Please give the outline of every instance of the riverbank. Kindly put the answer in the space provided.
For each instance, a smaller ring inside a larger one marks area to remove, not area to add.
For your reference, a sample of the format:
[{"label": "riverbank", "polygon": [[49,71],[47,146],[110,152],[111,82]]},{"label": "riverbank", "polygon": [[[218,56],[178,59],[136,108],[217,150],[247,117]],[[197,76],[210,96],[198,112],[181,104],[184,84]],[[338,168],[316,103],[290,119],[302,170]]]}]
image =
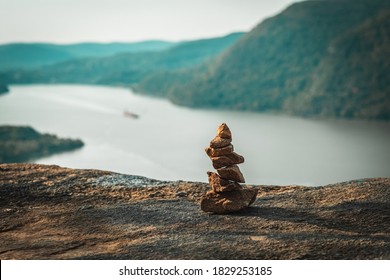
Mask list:
[{"label": "riverbank", "polygon": [[55,135],[38,133],[33,127],[26,126],[12,126],[4,125],[0,127],[0,163],[8,163],[23,162],[67,151],[71,151],[82,147],[84,144],[80,139],[69,139],[59,138]]},{"label": "riverbank", "polygon": [[7,93],[9,90],[7,86],[8,85],[2,84],[0,82],[0,95],[3,94]]},{"label": "riverbank", "polygon": [[199,206],[200,197],[210,188],[204,183],[177,181],[158,181],[142,177],[95,170],[68,169],[54,166],[31,164],[1,164],[0,172],[0,259],[7,259],[390,259],[390,178],[376,178],[353,181],[318,187],[256,185],[258,196],[252,207],[233,215],[213,215],[202,212]]},{"label": "riverbank", "polygon": [[[0,119],[2,124],[26,124],[45,132],[54,133],[59,136],[75,137],[83,140],[86,144],[82,150],[39,160],[42,164],[55,164],[77,168],[92,168],[123,173],[138,174],[152,178],[175,180],[179,178],[187,180],[207,182],[206,172],[212,167],[204,151],[219,124],[225,122],[230,126],[234,134],[235,151],[243,155],[247,160],[242,170],[247,182],[277,185],[296,184],[313,186],[340,182],[357,178],[390,177],[390,156],[385,152],[390,150],[390,123],[337,120],[311,120],[278,115],[223,111],[194,110],[177,107],[164,100],[136,95],[126,89],[95,86],[67,85],[37,85],[33,86],[10,86],[10,93],[0,98]],[[140,115],[139,119],[129,119],[122,114],[125,110]]]}]

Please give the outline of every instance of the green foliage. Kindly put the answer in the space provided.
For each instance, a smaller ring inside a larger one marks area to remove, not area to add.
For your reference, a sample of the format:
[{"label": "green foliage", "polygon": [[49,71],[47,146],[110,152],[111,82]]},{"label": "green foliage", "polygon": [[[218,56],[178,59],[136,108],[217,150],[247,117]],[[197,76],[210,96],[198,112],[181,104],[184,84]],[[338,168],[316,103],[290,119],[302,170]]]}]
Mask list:
[{"label": "green foliage", "polygon": [[0,73],[0,80],[6,83],[83,83],[117,85],[129,85],[138,92],[168,98],[176,104],[195,107],[223,108],[237,110],[266,111],[276,111],[308,116],[319,116],[376,119],[390,119],[390,52],[389,48],[390,16],[390,1],[374,0],[316,0],[293,4],[280,14],[266,20],[244,35],[238,33],[219,38],[180,43],[162,51],[118,54],[110,57],[89,58],[67,61],[32,71],[22,70],[7,71]]},{"label": "green foliage", "polygon": [[37,70],[22,70],[8,71],[0,73],[0,78],[9,83],[85,83],[89,84],[124,85],[135,84],[150,74],[156,71],[173,70],[196,65],[217,54],[234,43],[243,33],[235,33],[225,37],[185,42],[176,45],[166,50],[158,52],[124,53],[113,56],[98,58],[86,58],[68,61],[44,67]]},{"label": "green foliage", "polygon": [[[381,16],[381,22],[375,20],[379,13],[390,8],[389,1],[371,0],[345,0],[333,1],[310,1],[294,4],[278,15],[264,21],[240,39],[236,44],[203,67],[189,70],[182,76],[183,71],[166,75],[171,82],[163,81],[162,76],[154,75],[140,83],[139,91],[156,93],[158,84],[163,92],[159,94],[169,98],[176,104],[198,107],[217,107],[240,110],[265,111],[269,110],[288,112],[303,115],[316,115],[389,119],[389,48],[388,33],[390,29],[386,21],[388,14]],[[331,54],[333,47],[338,51]],[[358,94],[349,94],[357,90]]]},{"label": "green foliage", "polygon": [[0,82],[0,94],[3,94],[8,92],[8,88],[5,84],[1,84]]},{"label": "green foliage", "polygon": [[4,71],[7,70],[30,69],[76,59],[90,57],[106,57],[115,55],[121,53],[133,53],[149,51],[160,51],[168,48],[174,45],[173,43],[162,41],[143,41],[145,42],[131,43],[83,43],[64,45],[37,43],[20,43],[0,45],[0,70]]},{"label": "green foliage", "polygon": [[56,153],[73,150],[81,147],[84,145],[81,140],[61,139],[54,135],[46,134],[41,134],[30,127],[0,126],[0,163],[22,162]]},{"label": "green foliage", "polygon": [[308,86],[304,92],[298,95],[295,99],[290,101],[292,112],[307,115],[326,115],[348,117],[371,118],[390,119],[390,13],[390,9],[380,13],[375,17],[368,20],[338,37],[333,40],[327,54],[313,73]]}]

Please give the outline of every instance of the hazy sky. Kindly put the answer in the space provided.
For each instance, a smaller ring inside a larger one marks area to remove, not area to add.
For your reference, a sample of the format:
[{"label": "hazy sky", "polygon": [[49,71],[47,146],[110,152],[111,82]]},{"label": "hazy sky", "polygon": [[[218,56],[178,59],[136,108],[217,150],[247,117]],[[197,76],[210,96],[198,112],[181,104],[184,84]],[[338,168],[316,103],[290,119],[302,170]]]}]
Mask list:
[{"label": "hazy sky", "polygon": [[137,41],[150,39],[179,40],[213,37],[236,31],[248,31],[265,18],[280,12],[296,0],[0,0],[0,43],[15,42],[46,42],[67,43],[85,41],[109,42],[114,41]]}]

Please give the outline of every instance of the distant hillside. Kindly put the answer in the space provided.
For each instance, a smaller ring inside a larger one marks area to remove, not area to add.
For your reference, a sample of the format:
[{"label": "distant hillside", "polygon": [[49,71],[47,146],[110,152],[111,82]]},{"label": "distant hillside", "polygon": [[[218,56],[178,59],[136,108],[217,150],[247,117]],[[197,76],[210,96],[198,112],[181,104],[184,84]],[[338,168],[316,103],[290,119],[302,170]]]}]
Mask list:
[{"label": "distant hillside", "polygon": [[137,83],[146,76],[154,71],[179,69],[200,64],[209,58],[216,55],[233,44],[241,37],[243,33],[235,33],[224,37],[184,42],[162,51],[157,52],[124,53],[113,56],[100,58],[87,58],[68,61],[61,63],[40,68],[36,70],[28,71],[19,70],[0,73],[0,78],[9,83],[76,83],[99,84],[123,84],[128,85]]},{"label": "distant hillside", "polygon": [[30,127],[16,126],[0,126],[0,163],[7,163],[24,162],[41,157],[53,154],[77,149],[83,146],[84,144],[81,140],[65,139],[61,139],[54,135],[37,133],[37,131]]},{"label": "distant hillside", "polygon": [[390,119],[390,10],[387,10],[368,20],[338,37],[332,41],[327,54],[313,73],[310,82],[305,91],[299,94],[291,100],[285,103],[285,109],[303,115],[322,115],[348,117],[371,118]]},{"label": "distant hillside", "polygon": [[378,118],[389,119],[389,50],[389,16],[387,12],[390,8],[390,1],[372,0],[320,0],[296,3],[275,17],[267,19],[244,36],[234,45],[209,63],[192,70],[149,75],[139,83],[138,91],[156,95],[160,87],[162,91],[158,95],[166,96],[177,104],[195,107],[226,108],[240,110],[266,111],[270,110],[289,112],[302,115],[317,115],[347,117]]},{"label": "distant hillside", "polygon": [[[308,116],[320,116],[390,120],[390,24],[390,1],[376,0],[317,0],[296,3],[277,15],[264,21],[246,34],[238,33],[219,38],[186,42],[175,45],[161,51],[151,52],[123,53],[107,57],[93,57],[68,60],[63,52],[57,55],[66,61],[32,70],[24,70],[0,71],[0,80],[6,84],[35,83],[73,83],[119,85],[130,85],[136,92],[169,98],[175,104],[194,107],[222,108],[235,110],[272,111]],[[79,55],[84,52],[78,48]],[[72,51],[77,54],[76,48]]]},{"label": "distant hillside", "polygon": [[1,84],[0,82],[0,94],[2,94],[8,92],[8,88],[5,84]]},{"label": "distant hillside", "polygon": [[38,43],[20,43],[0,45],[0,70],[30,69],[74,59],[90,57],[105,57],[115,55],[120,53],[133,52],[158,51],[169,48],[174,45],[174,43],[162,41],[143,41],[145,42],[129,43],[83,43],[63,45]]}]

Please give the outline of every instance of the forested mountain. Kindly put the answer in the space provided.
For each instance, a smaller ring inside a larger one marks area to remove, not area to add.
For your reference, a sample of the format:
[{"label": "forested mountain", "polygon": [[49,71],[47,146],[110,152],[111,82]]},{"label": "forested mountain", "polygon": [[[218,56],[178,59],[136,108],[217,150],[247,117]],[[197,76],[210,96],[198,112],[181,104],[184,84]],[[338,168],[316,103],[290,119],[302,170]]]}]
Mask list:
[{"label": "forested mountain", "polygon": [[303,115],[320,115],[342,117],[354,117],[390,119],[389,106],[390,56],[389,31],[389,15],[390,1],[370,0],[319,0],[302,2],[294,4],[281,13],[264,21],[244,36],[233,46],[207,64],[192,70],[164,73],[155,73],[144,79],[137,87],[140,92],[155,94],[162,88],[160,95],[169,97],[174,103],[187,106],[262,111],[270,110],[288,112]]},{"label": "forested mountain", "polygon": [[304,91],[293,99],[285,103],[285,108],[295,113],[306,115],[325,115],[350,117],[390,119],[390,9],[380,13],[375,17],[368,20],[333,40],[328,53],[315,70],[310,78],[310,83]]},{"label": "forested mountain", "polygon": [[4,71],[0,74],[0,78],[9,83],[85,83],[89,84],[128,85],[134,84],[138,82],[150,73],[162,70],[171,70],[194,66],[199,64],[212,57],[234,44],[244,33],[234,33],[223,37],[184,42],[162,51],[131,53],[124,53],[113,56],[99,58],[93,57],[67,61],[33,70],[26,70]]},{"label": "forested mountain", "polygon": [[[274,111],[309,116],[318,116],[376,119],[390,119],[390,1],[376,0],[317,0],[296,3],[277,15],[262,22],[247,34],[235,33],[224,37],[178,43],[166,49],[152,52],[122,53],[106,57],[99,57],[99,51],[95,51],[95,57],[68,60],[67,53],[57,53],[58,59],[66,61],[52,65],[43,66],[38,69],[28,70],[19,69],[0,72],[0,80],[6,84],[31,83],[80,83],[130,86],[139,93],[167,97],[176,104],[193,107],[223,108],[235,110]],[[85,55],[82,45],[73,48],[73,55]],[[46,55],[51,56],[50,51]]]},{"label": "forested mountain", "polygon": [[82,43],[61,45],[44,43],[17,43],[0,45],[0,70],[30,69],[57,63],[69,60],[90,57],[105,57],[115,55],[120,53],[133,52],[158,51],[166,49],[174,45],[174,43],[162,41],[143,41],[145,42],[127,43]]}]

